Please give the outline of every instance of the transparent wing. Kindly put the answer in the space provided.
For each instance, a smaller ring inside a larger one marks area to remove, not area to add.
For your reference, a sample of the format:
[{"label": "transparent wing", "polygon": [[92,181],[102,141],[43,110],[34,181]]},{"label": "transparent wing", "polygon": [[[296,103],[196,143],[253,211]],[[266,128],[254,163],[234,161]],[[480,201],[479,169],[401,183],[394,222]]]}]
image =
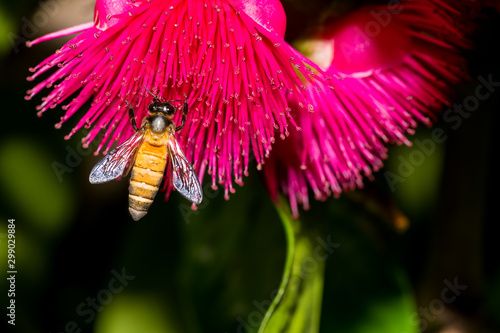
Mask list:
[{"label": "transparent wing", "polygon": [[168,142],[169,152],[171,163],[171,175],[170,175],[172,184],[182,195],[195,204],[201,203],[203,197],[200,183],[192,166],[186,158],[173,134],[171,138]]},{"label": "transparent wing", "polygon": [[89,179],[90,183],[95,184],[107,182],[127,174],[130,169],[131,164],[136,151],[142,141],[144,136],[144,130],[139,130],[123,143],[109,153],[95,165],[90,174]]}]

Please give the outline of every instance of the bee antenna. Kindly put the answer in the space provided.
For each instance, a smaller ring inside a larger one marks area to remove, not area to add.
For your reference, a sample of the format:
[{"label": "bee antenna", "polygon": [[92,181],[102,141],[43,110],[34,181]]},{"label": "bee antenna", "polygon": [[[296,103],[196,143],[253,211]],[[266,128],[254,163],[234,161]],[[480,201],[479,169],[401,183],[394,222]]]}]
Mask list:
[{"label": "bee antenna", "polygon": [[153,96],[155,100],[159,100],[157,96],[156,96],[145,86],[143,86],[148,93]]}]

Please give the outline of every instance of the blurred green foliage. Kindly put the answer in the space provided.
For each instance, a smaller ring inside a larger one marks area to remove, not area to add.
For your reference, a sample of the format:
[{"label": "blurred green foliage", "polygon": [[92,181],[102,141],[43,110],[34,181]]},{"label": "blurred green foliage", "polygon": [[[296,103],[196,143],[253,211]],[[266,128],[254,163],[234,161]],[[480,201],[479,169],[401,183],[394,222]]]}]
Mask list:
[{"label": "blurred green foliage", "polygon": [[[386,169],[391,172],[394,172],[401,176],[400,168],[404,170],[402,178],[390,181],[389,182],[394,190],[398,192],[398,204],[406,213],[418,216],[420,213],[424,213],[431,209],[435,203],[439,198],[439,191],[441,180],[441,174],[443,167],[444,153],[446,143],[436,143],[431,140],[431,131],[422,127],[412,138],[412,142],[425,142],[430,148],[420,146],[414,144],[410,147],[406,146],[397,146],[392,148],[390,157],[386,164]],[[409,176],[405,177],[407,172]]]},{"label": "blurred green foliage", "polygon": [[6,200],[8,204],[22,214],[18,217],[32,223],[29,227],[35,230],[41,235],[46,234],[48,238],[56,236],[67,228],[73,216],[75,203],[74,193],[70,189],[68,182],[61,182],[55,181],[50,154],[45,148],[35,141],[16,137],[6,140],[0,147],[0,154],[3,158],[0,162],[0,183],[7,194]]},{"label": "blurred green foliage", "polygon": [[6,55],[10,50],[9,33],[15,29],[15,24],[10,16],[8,11],[4,8],[4,4],[0,2],[0,36],[3,36],[0,39],[0,55]]},{"label": "blurred green foliage", "polygon": [[117,296],[106,310],[106,313],[99,317],[96,323],[95,333],[124,333],[147,332],[182,332],[181,326],[177,318],[175,309],[166,305],[165,302],[155,295],[139,294],[135,295],[131,293],[127,293],[129,294]]},{"label": "blurred green foliage", "polygon": [[[35,105],[40,101],[24,101],[24,92],[32,86],[25,81],[29,68],[52,52],[56,46],[49,44],[15,52],[3,38],[0,42],[2,80],[0,89],[3,120],[0,142],[0,243],[4,249],[7,219],[16,218],[16,263],[18,270],[16,285],[16,330],[20,332],[239,332],[257,332],[261,321],[270,319],[263,332],[273,332],[285,326],[287,332],[324,332],[360,333],[375,332],[391,333],[416,332],[425,327],[427,332],[439,332],[452,317],[460,332],[498,332],[500,328],[500,267],[496,255],[499,249],[495,194],[498,183],[492,168],[498,140],[494,133],[498,118],[498,92],[482,104],[479,110],[456,131],[439,121],[435,126],[447,132],[448,140],[437,146],[407,177],[392,188],[385,177],[386,172],[398,173],[402,158],[408,160],[417,147],[392,147],[386,166],[365,189],[323,202],[314,202],[309,212],[301,211],[300,221],[291,220],[284,205],[277,207],[269,198],[257,172],[252,172],[245,185],[226,202],[220,193],[207,188],[205,201],[198,211],[191,211],[185,200],[174,194],[169,202],[157,199],[147,216],[136,224],[127,215],[127,180],[100,185],[88,185],[88,174],[98,159],[88,152],[81,153],[78,162],[68,163],[68,150],[78,151],[79,137],[66,141],[62,140],[73,124],[56,131],[53,126],[62,114],[61,110],[51,110],[41,118],[36,117]],[[498,14],[490,12],[476,38],[477,48],[469,54],[472,76],[492,74],[500,79],[499,53],[491,48],[491,41],[500,32]],[[15,4],[0,4],[0,34],[20,33],[22,11],[34,10],[37,3],[21,1]],[[456,278],[468,288],[450,304],[442,301],[443,281]],[[288,0],[290,32],[298,31],[296,3]],[[323,262],[318,240],[340,244]],[[457,88],[458,100],[474,92],[474,82]],[[422,128],[412,140],[425,140],[431,136],[431,130]],[[54,161],[72,169],[61,175],[54,171]],[[3,294],[9,288],[4,278],[0,285]],[[315,1],[313,9],[328,1]],[[12,329],[3,317],[2,326]],[[431,308],[444,303],[444,310]],[[8,300],[3,297],[4,310]]]}]

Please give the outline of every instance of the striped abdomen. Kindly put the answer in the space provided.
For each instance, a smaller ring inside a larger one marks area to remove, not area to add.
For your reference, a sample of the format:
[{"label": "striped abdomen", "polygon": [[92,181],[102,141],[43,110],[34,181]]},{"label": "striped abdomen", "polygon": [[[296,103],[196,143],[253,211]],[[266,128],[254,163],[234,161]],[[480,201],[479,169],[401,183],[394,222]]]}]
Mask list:
[{"label": "striped abdomen", "polygon": [[167,149],[166,144],[154,145],[147,141],[146,139],[137,152],[135,163],[131,174],[129,192],[129,210],[132,217],[136,221],[145,216],[159,189],[164,173],[167,161]]}]

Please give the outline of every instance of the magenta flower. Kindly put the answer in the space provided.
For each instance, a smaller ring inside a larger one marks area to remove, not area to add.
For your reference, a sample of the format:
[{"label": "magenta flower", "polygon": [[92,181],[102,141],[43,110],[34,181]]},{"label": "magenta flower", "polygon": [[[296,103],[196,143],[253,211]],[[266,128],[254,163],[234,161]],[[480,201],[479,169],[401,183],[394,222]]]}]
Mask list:
[{"label": "magenta flower", "polygon": [[[294,116],[302,131],[292,133],[291,137],[276,144],[269,162],[265,166],[264,171],[271,194],[276,199],[279,187],[289,198],[294,215],[298,216],[298,205],[302,204],[305,210],[309,207],[309,186],[317,200],[323,200],[331,195],[338,196],[344,191],[363,187],[364,177],[372,178],[372,173],[381,168],[387,155],[386,145],[391,143],[412,145],[407,136],[413,134],[419,122],[430,126],[436,114],[448,101],[453,85],[466,77],[464,59],[460,56],[459,49],[470,46],[457,24],[457,12],[440,1],[408,1],[394,7],[364,7],[328,26],[312,41],[302,43],[304,48],[315,49],[310,55],[312,60],[326,68],[331,75],[343,79],[331,82],[335,90],[323,89],[321,96],[316,89],[307,89],[317,111],[312,113],[301,110]],[[290,103],[298,103],[296,94],[290,94]]]},{"label": "magenta flower", "polygon": [[[310,69],[317,67],[286,43],[283,39],[286,19],[279,0],[218,0],[214,1],[194,0],[101,1],[96,2],[94,22],[63,30],[37,39],[31,45],[50,39],[79,32],[77,36],[32,70],[34,74],[28,79],[33,80],[54,69],[50,75],[28,92],[28,100],[46,88],[52,89],[38,108],[39,114],[64,103],[62,107],[65,113],[56,127],[60,127],[90,100],[90,109],[80,115],[80,120],[66,138],[70,137],[83,127],[91,129],[83,141],[85,147],[94,140],[100,140],[96,153],[104,152],[127,139],[133,133],[128,116],[126,101],[136,109],[139,125],[146,112],[146,106],[152,99],[144,87],[166,100],[183,100],[184,93],[188,95],[189,112],[185,127],[176,136],[201,181],[205,172],[211,175],[212,185],[223,184],[226,195],[233,190],[233,181],[242,185],[242,176],[247,173],[251,152],[255,157],[257,164],[261,165],[269,154],[276,135],[284,139],[296,125],[287,98],[288,92],[293,92],[301,108],[312,109],[300,78],[307,78],[312,86],[316,85],[319,73]],[[178,124],[180,114],[173,119]]]}]

